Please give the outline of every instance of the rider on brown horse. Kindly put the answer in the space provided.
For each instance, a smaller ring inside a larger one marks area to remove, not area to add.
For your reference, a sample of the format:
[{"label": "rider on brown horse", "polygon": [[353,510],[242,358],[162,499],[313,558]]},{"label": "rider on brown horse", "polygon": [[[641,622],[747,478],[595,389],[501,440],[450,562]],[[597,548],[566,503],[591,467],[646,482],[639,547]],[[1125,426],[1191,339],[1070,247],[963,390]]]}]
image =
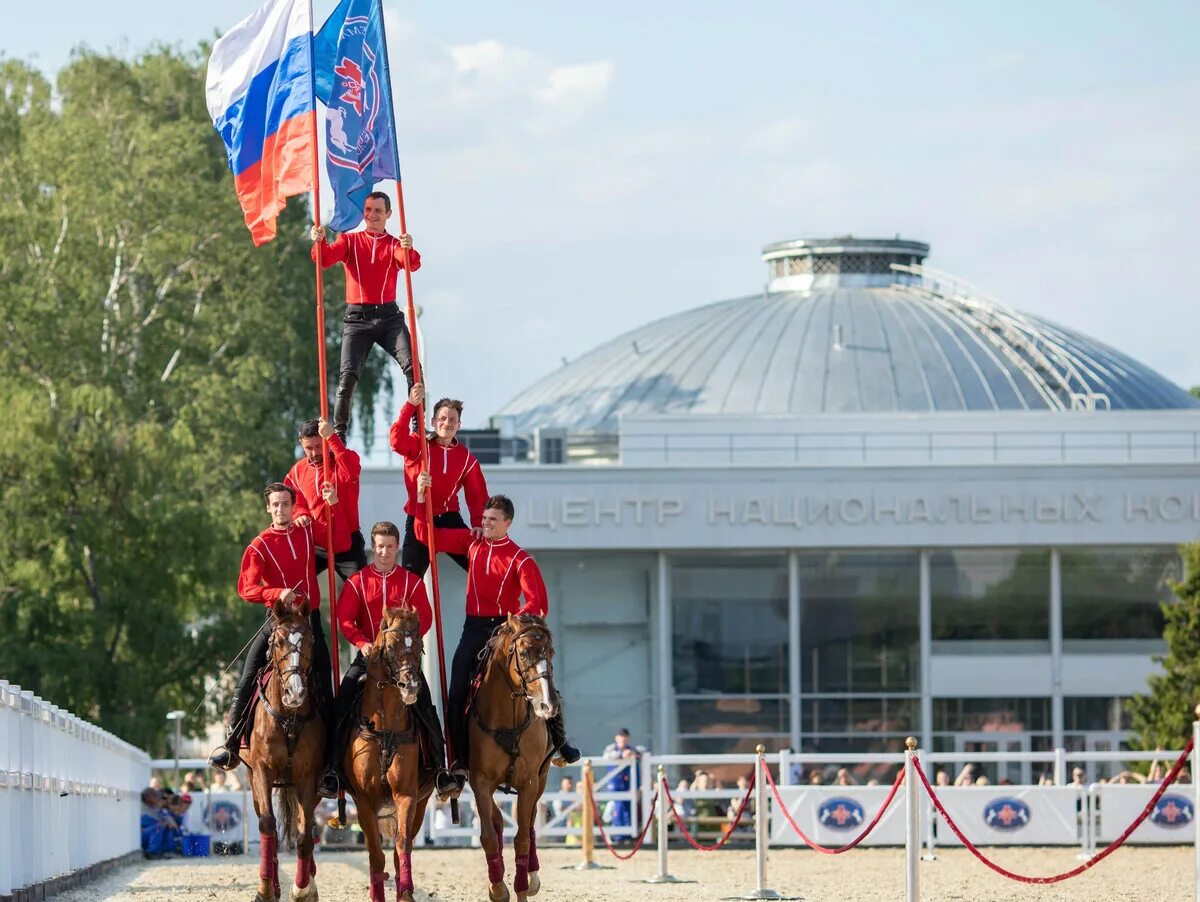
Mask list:
[{"label": "rider on brown horse", "polygon": [[[467,529],[436,528],[435,536],[438,551],[468,555],[469,561],[466,591],[466,616],[462,634],[452,662],[447,715],[455,761],[451,771],[459,790],[466,784],[468,756],[465,710],[468,691],[480,653],[495,629],[506,622],[508,616],[527,613],[545,617],[548,609],[546,588],[536,562],[507,535],[515,513],[513,504],[507,496],[497,495],[487,499],[482,517],[482,537],[477,538]],[[578,748],[566,738],[560,698],[557,715],[546,722],[556,757],[566,764],[578,762],[580,755]],[[428,540],[428,525],[419,517],[415,523],[415,537],[422,542]],[[433,483],[427,473],[421,473],[417,483],[427,487]]]},{"label": "rider on brown horse", "polygon": [[[293,523],[295,492],[283,483],[271,483],[264,491],[267,512],[271,518],[271,525],[253,540],[244,552],[238,584],[239,595],[247,602],[266,605],[271,610],[278,603],[291,606],[307,605],[314,641],[312,672],[317,684],[318,702],[327,734],[326,771],[320,787],[322,794],[330,797],[337,794],[336,777],[332,768],[332,681],[329,654],[324,635],[320,610],[321,597],[315,570],[315,548],[311,525],[297,526]],[[241,763],[239,752],[242,737],[248,726],[248,710],[257,676],[266,665],[271,625],[269,617],[255,636],[248,650],[242,674],[232,697],[226,743],[208,759],[213,767],[231,771]]]},{"label": "rider on brown horse", "polygon": [[[381,520],[370,530],[374,562],[352,576],[344,583],[339,595],[336,612],[342,634],[359,651],[343,677],[338,695],[336,724],[340,736],[344,738],[361,692],[361,682],[367,673],[367,660],[383,620],[383,608],[410,607],[418,612],[422,636],[432,627],[433,617],[423,581],[418,576],[396,565],[400,536],[397,525]],[[455,783],[445,769],[445,754],[440,722],[426,681],[422,680],[414,710],[432,760],[430,764],[437,772],[437,789],[440,795],[452,791]],[[343,745],[340,740],[337,744],[339,762]]]}]

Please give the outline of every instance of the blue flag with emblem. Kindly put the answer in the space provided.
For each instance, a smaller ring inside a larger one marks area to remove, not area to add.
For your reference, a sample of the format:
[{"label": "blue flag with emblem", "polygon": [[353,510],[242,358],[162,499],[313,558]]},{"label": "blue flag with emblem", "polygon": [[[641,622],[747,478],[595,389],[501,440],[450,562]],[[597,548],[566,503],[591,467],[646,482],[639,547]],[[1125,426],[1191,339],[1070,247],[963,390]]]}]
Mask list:
[{"label": "blue flag with emblem", "polygon": [[329,224],[334,231],[348,231],[361,224],[365,200],[377,181],[400,178],[393,117],[393,107],[380,0],[342,0],[315,37],[314,46],[316,95],[326,106],[326,156],[327,170],[334,197],[334,214]]}]

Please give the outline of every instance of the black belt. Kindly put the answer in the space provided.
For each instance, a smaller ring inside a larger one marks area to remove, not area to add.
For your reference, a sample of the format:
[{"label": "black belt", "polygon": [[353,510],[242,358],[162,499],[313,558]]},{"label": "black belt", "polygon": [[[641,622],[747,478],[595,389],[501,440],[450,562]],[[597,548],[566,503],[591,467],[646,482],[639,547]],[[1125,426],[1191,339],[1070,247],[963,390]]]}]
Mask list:
[{"label": "black belt", "polygon": [[394,301],[380,304],[367,304],[359,303],[346,305],[346,313],[354,312],[367,319],[384,319],[401,314],[397,303]]}]

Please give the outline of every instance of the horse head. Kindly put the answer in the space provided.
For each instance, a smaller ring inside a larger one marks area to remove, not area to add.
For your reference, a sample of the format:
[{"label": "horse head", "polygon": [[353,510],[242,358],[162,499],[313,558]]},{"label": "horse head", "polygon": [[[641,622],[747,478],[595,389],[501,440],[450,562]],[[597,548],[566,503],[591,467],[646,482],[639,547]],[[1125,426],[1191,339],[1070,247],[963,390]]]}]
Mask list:
[{"label": "horse head", "polygon": [[524,696],[530,703],[535,714],[542,719],[554,718],[558,709],[558,697],[553,684],[553,670],[552,661],[554,652],[552,635],[543,618],[531,614],[523,614],[509,617],[504,629],[507,640],[507,666],[509,682],[515,687],[520,687],[518,694]]},{"label": "horse head", "polygon": [[282,705],[290,709],[297,709],[305,705],[309,672],[311,668],[314,639],[307,612],[297,607],[277,605],[273,611],[273,623],[269,646],[269,653],[272,669],[280,687]]},{"label": "horse head", "polygon": [[416,703],[422,680],[421,661],[423,653],[423,641],[419,616],[416,610],[408,606],[398,607],[385,607],[380,631],[376,641],[376,655],[386,674],[386,679],[380,681],[381,688],[390,685],[398,689],[405,705]]}]

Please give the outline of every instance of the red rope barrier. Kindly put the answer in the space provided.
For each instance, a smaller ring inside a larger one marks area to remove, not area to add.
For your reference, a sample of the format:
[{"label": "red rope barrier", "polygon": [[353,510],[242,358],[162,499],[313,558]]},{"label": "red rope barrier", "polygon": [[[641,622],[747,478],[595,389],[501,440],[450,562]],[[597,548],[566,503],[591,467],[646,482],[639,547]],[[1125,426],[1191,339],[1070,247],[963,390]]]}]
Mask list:
[{"label": "red rope barrier", "polygon": [[780,795],[769,769],[764,762],[764,770],[776,802],[787,821],[797,835],[812,849],[823,854],[836,855],[846,852],[856,847],[871,833],[893,801],[904,778],[904,770],[900,769],[887,797],[873,818],[862,832],[846,845],[836,848],[826,847],[812,840],[795,822]]},{"label": "red rope barrier", "polygon": [[1157,791],[1142,811],[1121,835],[1092,858],[1075,868],[1052,876],[1034,877],[1017,874],[989,860],[971,843],[946,811],[923,771],[918,760],[914,758],[914,765],[923,785],[938,812],[965,847],[982,863],[1000,875],[1012,880],[1028,884],[1054,884],[1074,877],[1090,869],[1122,846],[1132,834],[1152,812],[1164,793],[1177,777],[1192,751],[1194,741],[1190,741]]},{"label": "red rope barrier", "polygon": [[600,812],[595,799],[592,785],[589,781],[587,788],[589,795],[595,824],[598,828],[603,842],[610,853],[619,860],[625,861],[630,859],[639,851],[643,844],[649,828],[654,819],[659,797],[657,792],[653,795],[650,810],[645,823],[636,838],[632,849],[627,853],[618,852],[611,843],[604,829],[600,816]]},{"label": "red rope barrier", "polygon": [[735,818],[727,833],[713,845],[706,846],[698,842],[689,832],[676,806],[665,778],[662,782],[661,787],[666,796],[666,800],[685,840],[694,848],[703,852],[710,852],[722,848],[732,837],[739,824],[753,792],[755,784],[755,778],[752,773],[747,791],[740,804],[736,813]]}]

